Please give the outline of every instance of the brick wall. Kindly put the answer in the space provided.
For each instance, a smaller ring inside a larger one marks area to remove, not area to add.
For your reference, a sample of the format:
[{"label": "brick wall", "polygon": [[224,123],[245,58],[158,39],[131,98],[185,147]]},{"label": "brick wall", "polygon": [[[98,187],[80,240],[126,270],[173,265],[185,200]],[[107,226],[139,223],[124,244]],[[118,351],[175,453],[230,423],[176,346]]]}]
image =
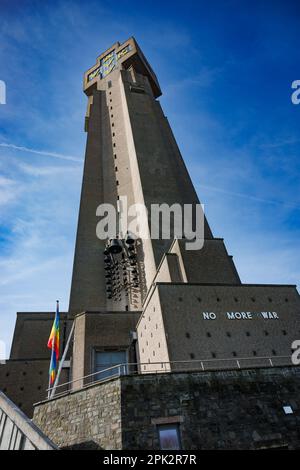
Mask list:
[{"label": "brick wall", "polygon": [[68,396],[53,400],[36,406],[34,414],[34,422],[48,437],[52,436],[53,441],[60,447],[83,448],[92,449],[96,448],[101,449],[121,449],[122,444],[121,433],[121,389],[119,380],[112,380],[99,386],[93,386],[82,391],[74,392]]},{"label": "brick wall", "polygon": [[[182,445],[184,450],[207,449],[255,449],[287,446],[292,449],[300,448],[300,368],[286,368],[187,373],[151,374],[123,377],[76,392],[62,398],[39,404],[35,407],[34,421],[48,437],[61,447],[71,446],[75,447],[109,449],[159,449],[157,423],[179,422]],[[290,405],[295,413],[286,415],[282,409],[284,405]]]}]

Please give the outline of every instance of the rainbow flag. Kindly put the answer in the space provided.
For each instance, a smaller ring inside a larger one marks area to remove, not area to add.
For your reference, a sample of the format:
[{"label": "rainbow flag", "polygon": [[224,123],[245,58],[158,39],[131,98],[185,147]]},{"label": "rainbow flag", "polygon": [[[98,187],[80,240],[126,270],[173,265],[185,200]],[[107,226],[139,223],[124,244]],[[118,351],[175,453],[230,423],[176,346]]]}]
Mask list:
[{"label": "rainbow flag", "polygon": [[59,357],[59,302],[57,301],[56,313],[53,325],[51,331],[47,346],[52,351],[49,372],[49,382],[51,387],[54,384],[57,368]]}]

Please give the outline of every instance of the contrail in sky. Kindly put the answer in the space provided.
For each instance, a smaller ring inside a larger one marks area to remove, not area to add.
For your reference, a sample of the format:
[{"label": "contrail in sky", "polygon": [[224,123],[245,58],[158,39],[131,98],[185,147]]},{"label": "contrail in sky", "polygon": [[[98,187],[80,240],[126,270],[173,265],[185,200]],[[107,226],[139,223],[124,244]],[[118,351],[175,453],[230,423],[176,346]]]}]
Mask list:
[{"label": "contrail in sky", "polygon": [[35,154],[42,155],[54,158],[82,163],[82,159],[78,157],[66,155],[54,152],[45,151],[33,149],[21,146],[17,146],[13,144],[5,143],[0,143],[0,147],[10,148],[15,150],[27,152]]},{"label": "contrail in sky", "polygon": [[299,205],[296,203],[291,203],[278,200],[274,200],[262,198],[243,193],[240,193],[227,190],[216,187],[199,184],[199,188],[202,188],[214,191],[231,196],[235,197],[244,198],[259,202],[271,204],[277,204],[282,205],[296,209],[299,209]]}]

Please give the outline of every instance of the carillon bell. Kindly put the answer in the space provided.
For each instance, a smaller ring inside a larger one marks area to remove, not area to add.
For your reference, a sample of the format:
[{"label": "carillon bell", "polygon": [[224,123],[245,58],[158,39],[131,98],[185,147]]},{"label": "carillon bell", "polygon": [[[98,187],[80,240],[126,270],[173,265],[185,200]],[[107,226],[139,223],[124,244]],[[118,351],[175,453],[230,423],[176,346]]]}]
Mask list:
[{"label": "carillon bell", "polygon": [[127,236],[125,240],[125,243],[128,245],[133,245],[135,243],[135,239],[131,236],[128,233]]},{"label": "carillon bell", "polygon": [[[104,251],[104,265],[106,281],[106,288],[107,298],[116,301],[121,301],[122,297],[122,291],[128,298],[129,290],[134,289],[139,287],[139,277],[137,267],[137,257],[135,245],[136,239],[128,233],[125,239],[114,238],[109,240]],[[118,257],[113,255],[120,255]]]},{"label": "carillon bell", "polygon": [[113,254],[118,254],[122,252],[122,246],[121,242],[117,239],[112,239],[108,248],[110,253]]}]

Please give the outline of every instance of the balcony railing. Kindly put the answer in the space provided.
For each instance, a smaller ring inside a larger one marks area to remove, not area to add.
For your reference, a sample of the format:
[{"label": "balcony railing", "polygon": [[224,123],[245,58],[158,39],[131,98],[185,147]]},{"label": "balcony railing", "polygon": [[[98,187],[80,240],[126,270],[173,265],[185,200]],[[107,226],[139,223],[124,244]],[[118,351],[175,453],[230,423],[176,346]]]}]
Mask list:
[{"label": "balcony railing", "polygon": [[78,390],[83,389],[89,386],[107,381],[121,376],[128,375],[160,374],[174,372],[203,372],[260,368],[286,366],[293,366],[290,356],[264,356],[260,357],[256,357],[228,358],[165,362],[137,363],[128,363],[118,364],[100,371],[95,372],[56,386],[55,390],[51,389],[47,389],[47,396],[50,392],[51,398],[57,398]]}]

